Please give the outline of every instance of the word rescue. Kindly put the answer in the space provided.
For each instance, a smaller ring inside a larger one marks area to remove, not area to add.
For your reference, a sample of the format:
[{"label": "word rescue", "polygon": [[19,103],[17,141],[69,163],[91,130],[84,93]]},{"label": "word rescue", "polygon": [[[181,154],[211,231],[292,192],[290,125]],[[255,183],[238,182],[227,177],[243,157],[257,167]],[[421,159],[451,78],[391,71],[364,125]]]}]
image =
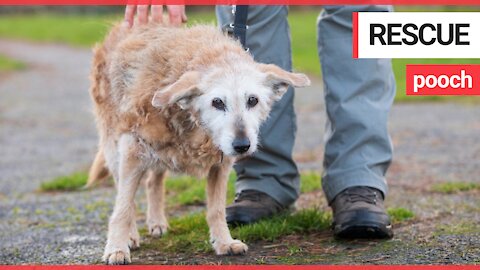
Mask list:
[{"label": "word rescue", "polygon": [[480,65],[407,65],[406,70],[407,87],[406,91],[407,95],[480,95]]},{"label": "word rescue", "polygon": [[361,12],[353,14],[353,57],[358,58],[480,58],[480,16],[480,12]]},{"label": "word rescue", "polygon": [[[468,36],[467,30],[462,30],[462,28],[468,28],[471,24],[448,24],[448,28],[447,37],[443,37],[444,33],[442,35],[442,24],[435,25],[428,23],[418,26],[412,23],[408,23],[404,25],[397,23],[393,24],[389,24],[386,26],[382,24],[370,24],[370,45],[375,45],[375,41],[378,40],[383,45],[414,45],[419,42],[424,45],[432,45],[437,42],[442,45],[448,45],[452,44],[459,45],[468,45],[471,43],[465,38],[461,39],[462,36]],[[435,37],[425,38],[431,34],[435,34]],[[397,36],[401,36],[403,34],[403,38],[394,40]]]}]

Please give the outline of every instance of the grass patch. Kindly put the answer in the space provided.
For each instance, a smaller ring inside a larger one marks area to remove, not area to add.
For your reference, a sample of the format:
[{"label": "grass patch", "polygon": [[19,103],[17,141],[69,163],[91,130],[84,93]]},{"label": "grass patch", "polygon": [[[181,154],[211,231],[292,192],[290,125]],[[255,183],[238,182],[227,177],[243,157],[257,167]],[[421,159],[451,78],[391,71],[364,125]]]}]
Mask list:
[{"label": "grass patch", "polygon": [[[188,176],[178,176],[176,177],[168,177],[166,184],[166,190],[167,192],[169,205],[174,206],[180,205],[184,206],[189,205],[201,205],[205,204],[206,198],[205,190],[206,188],[206,179],[200,179]],[[303,193],[315,191],[321,189],[321,175],[316,172],[307,172],[301,174],[301,192]],[[227,203],[231,203],[234,199],[235,195],[235,183],[237,176],[233,171],[229,177],[227,188]]]},{"label": "grass patch", "polygon": [[0,54],[0,72],[5,71],[12,71],[24,69],[26,66],[24,63],[20,62],[5,56]]},{"label": "grass patch", "polygon": [[67,176],[57,177],[50,181],[44,182],[41,185],[39,190],[47,192],[56,191],[73,191],[78,190],[85,185],[88,178],[88,174],[84,172],[78,172]]},{"label": "grass patch", "polygon": [[292,214],[285,213],[250,225],[238,227],[232,230],[232,235],[239,239],[247,241],[255,241],[262,240],[273,241],[279,238],[279,237],[296,233],[308,233],[325,230],[331,225],[331,215],[323,212],[317,209],[304,209],[306,210],[301,210]]},{"label": "grass patch", "polygon": [[166,183],[166,189],[168,200],[169,205],[191,205],[200,204],[204,203],[206,182],[189,176],[180,176],[178,177],[168,177]]},{"label": "grass patch", "polygon": [[[206,183],[205,179],[200,180],[196,178],[188,176],[181,176],[177,177],[168,177],[166,184],[166,190],[169,197],[168,201],[170,205],[201,205],[205,203],[206,199],[205,195]],[[301,174],[301,192],[303,193],[315,191],[321,189],[321,175],[316,172],[307,172]],[[234,199],[235,195],[235,185],[236,175],[233,171],[229,177],[227,189],[227,203],[231,203]]]},{"label": "grass patch", "polygon": [[[96,43],[102,41],[109,28],[115,23],[123,19],[123,14],[93,15],[79,15],[77,14],[65,15],[57,13],[26,14],[0,16],[0,37],[39,42],[58,43],[66,44],[77,47],[90,47]],[[215,14],[213,12],[202,12],[189,14],[189,24],[200,23],[198,22],[209,23],[215,23]]]},{"label": "grass patch", "polygon": [[[211,250],[208,237],[208,226],[206,222],[204,213],[196,213],[193,214],[171,219],[169,222],[169,230],[166,235],[159,239],[152,239],[143,243],[141,246],[142,249],[158,249],[164,251],[177,252],[180,250],[186,252],[193,251],[198,252]],[[144,236],[148,234],[146,229],[141,229],[140,234]]]},{"label": "grass patch", "polygon": [[415,214],[411,211],[407,209],[403,208],[389,208],[388,207],[387,212],[390,216],[393,223],[400,223],[407,220],[414,218]]},{"label": "grass patch", "polygon": [[[178,176],[167,177],[166,188],[169,206],[175,206],[200,205],[205,204],[206,198],[205,189],[206,191],[206,180],[184,175]],[[81,189],[86,184],[88,177],[88,172],[78,172],[70,175],[55,178],[49,181],[43,182],[40,187],[40,190],[48,192],[55,191],[73,191]],[[306,172],[301,174],[301,192],[303,193],[315,191],[321,189],[321,175],[316,172]],[[235,196],[235,187],[236,175],[233,171],[229,176],[227,187],[227,202],[231,203]]]},{"label": "grass patch", "polygon": [[306,193],[314,191],[321,190],[322,187],[321,176],[318,172],[303,172],[300,177],[301,179],[300,183],[301,185],[301,191],[302,193]]},{"label": "grass patch", "polygon": [[318,53],[317,50],[317,36],[316,21],[321,8],[317,7],[312,7],[313,10],[307,11],[290,11],[289,14],[288,19],[290,26],[291,36],[292,54],[293,68],[296,70],[319,76],[321,73]]},{"label": "grass patch", "polygon": [[[205,204],[206,200],[206,195],[205,193],[207,181],[204,179],[198,179],[194,177],[188,176],[179,176],[175,177],[168,177],[166,183],[166,188],[168,199],[169,205],[199,205]],[[231,173],[228,180],[227,189],[227,201],[228,203],[232,202],[235,196],[235,187],[236,173]]]},{"label": "grass patch", "polygon": [[[171,177],[167,177],[166,186],[169,205],[189,205],[204,204],[206,199],[205,194],[206,184],[206,180],[187,176],[175,176]],[[56,191],[72,191],[79,190],[85,186],[88,178],[88,172],[77,172],[70,175],[58,177],[42,183],[40,187],[41,191],[49,192]],[[234,184],[237,176],[233,173],[229,176],[227,197],[229,202],[233,201],[235,194]]]},{"label": "grass patch", "polygon": [[450,225],[441,225],[437,226],[435,231],[435,235],[461,235],[471,233],[475,233],[479,231],[480,227],[480,225],[472,222],[459,222],[461,223]]},{"label": "grass patch", "polygon": [[20,15],[9,15],[0,17],[0,36],[8,38],[41,42],[51,42],[68,44],[74,46],[88,47],[101,40],[102,40],[108,29],[113,22],[121,18],[119,15],[114,16],[110,15],[95,15],[91,16],[83,15],[64,15],[56,13],[54,14],[46,13],[44,14]]},{"label": "grass patch", "polygon": [[[263,240],[270,241],[276,240],[280,237],[296,233],[308,233],[325,230],[329,227],[331,220],[330,215],[315,209],[307,209],[291,214],[287,213],[263,220],[254,224],[233,228],[231,231],[233,237],[248,242]],[[183,252],[194,253],[211,251],[211,246],[208,240],[208,227],[206,222],[204,213],[198,213],[170,220],[170,231],[163,237],[159,239],[154,239],[143,244],[142,249],[158,249],[169,252],[177,252],[180,250]],[[146,230],[141,230],[142,235],[146,235]]]},{"label": "grass patch", "polygon": [[435,184],[432,186],[432,190],[436,192],[448,194],[451,194],[460,192],[464,192],[474,190],[480,190],[480,184],[469,182],[444,182],[446,183],[441,183]]}]

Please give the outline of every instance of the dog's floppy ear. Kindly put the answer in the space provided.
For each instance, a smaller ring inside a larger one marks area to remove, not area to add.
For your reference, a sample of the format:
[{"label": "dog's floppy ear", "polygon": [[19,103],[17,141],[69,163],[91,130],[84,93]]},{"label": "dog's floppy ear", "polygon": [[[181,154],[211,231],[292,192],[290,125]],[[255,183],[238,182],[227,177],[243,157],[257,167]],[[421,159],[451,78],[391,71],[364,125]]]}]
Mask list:
[{"label": "dog's floppy ear", "polygon": [[310,85],[310,80],[305,74],[288,72],[275,65],[271,64],[258,64],[259,70],[267,75],[265,84],[273,90],[274,96],[276,100],[279,100],[288,89],[289,86],[296,87],[305,87]]},{"label": "dog's floppy ear", "polygon": [[187,108],[192,99],[200,94],[200,90],[196,87],[200,80],[200,73],[195,71],[189,71],[184,74],[174,83],[170,85],[165,88],[155,92],[154,96],[152,100],[152,105],[157,108],[163,108],[176,103],[183,109]]}]

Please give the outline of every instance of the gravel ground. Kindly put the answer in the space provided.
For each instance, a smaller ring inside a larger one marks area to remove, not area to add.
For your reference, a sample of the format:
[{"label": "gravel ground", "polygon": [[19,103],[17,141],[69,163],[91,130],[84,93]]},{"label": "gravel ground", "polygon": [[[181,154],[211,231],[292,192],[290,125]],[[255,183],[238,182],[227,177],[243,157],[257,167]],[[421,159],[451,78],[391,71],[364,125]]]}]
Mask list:
[{"label": "gravel ground", "polygon": [[[0,264],[27,264],[99,263],[105,239],[107,219],[111,210],[114,192],[111,188],[101,188],[91,191],[68,193],[41,193],[37,191],[41,181],[87,169],[95,152],[97,139],[88,92],[88,72],[91,54],[88,50],[76,49],[60,45],[42,45],[0,40],[0,50],[3,54],[27,63],[29,68],[23,71],[0,75]],[[395,148],[395,158],[388,176],[390,189],[387,205],[408,208],[416,213],[415,219],[397,226],[394,240],[383,242],[335,242],[329,233],[310,236],[308,241],[290,236],[282,241],[297,241],[304,253],[297,254],[298,261],[287,261],[279,259],[280,254],[288,255],[286,248],[264,248],[265,243],[249,244],[253,251],[248,256],[237,258],[220,258],[212,255],[195,257],[185,254],[172,258],[164,258],[155,251],[133,252],[135,262],[150,263],[323,263],[385,263],[389,264],[480,263],[480,195],[475,191],[451,195],[439,194],[430,191],[431,184],[453,180],[480,183],[478,174],[480,166],[480,143],[477,138],[480,133],[480,106],[450,103],[427,103],[423,104],[397,104],[392,108],[390,128]],[[298,114],[298,135],[295,156],[302,170],[321,170],[322,142],[325,118],[321,84],[317,79],[312,87],[297,91],[296,106]],[[298,207],[315,206],[327,209],[321,191],[302,195]]]}]

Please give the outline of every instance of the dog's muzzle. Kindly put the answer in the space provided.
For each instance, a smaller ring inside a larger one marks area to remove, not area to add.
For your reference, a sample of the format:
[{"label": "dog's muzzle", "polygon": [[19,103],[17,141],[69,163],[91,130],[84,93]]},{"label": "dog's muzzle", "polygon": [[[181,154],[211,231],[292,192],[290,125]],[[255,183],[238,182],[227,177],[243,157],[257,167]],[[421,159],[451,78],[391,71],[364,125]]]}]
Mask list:
[{"label": "dog's muzzle", "polygon": [[240,138],[235,138],[232,144],[234,150],[239,154],[243,154],[247,152],[249,150],[250,146],[250,140],[246,137],[242,137]]}]

